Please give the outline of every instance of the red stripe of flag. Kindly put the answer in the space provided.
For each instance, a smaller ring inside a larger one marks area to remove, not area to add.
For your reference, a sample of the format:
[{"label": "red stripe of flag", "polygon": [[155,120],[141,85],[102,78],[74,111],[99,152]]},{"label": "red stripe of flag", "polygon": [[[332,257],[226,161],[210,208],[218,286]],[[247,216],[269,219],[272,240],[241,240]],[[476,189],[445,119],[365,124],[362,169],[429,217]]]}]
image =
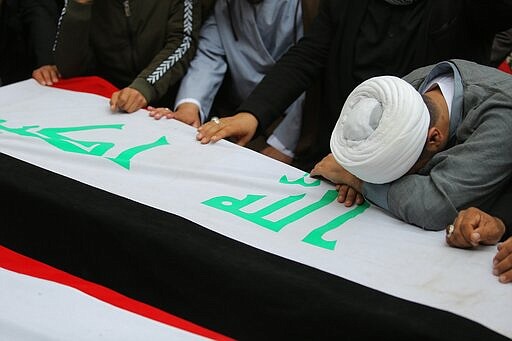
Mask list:
[{"label": "red stripe of flag", "polygon": [[74,288],[98,299],[117,307],[159,322],[199,335],[215,340],[234,340],[228,337],[197,325],[149,305],[130,298],[100,285],[85,280],[30,258],[17,253],[0,245],[0,267],[14,272],[58,283]]}]

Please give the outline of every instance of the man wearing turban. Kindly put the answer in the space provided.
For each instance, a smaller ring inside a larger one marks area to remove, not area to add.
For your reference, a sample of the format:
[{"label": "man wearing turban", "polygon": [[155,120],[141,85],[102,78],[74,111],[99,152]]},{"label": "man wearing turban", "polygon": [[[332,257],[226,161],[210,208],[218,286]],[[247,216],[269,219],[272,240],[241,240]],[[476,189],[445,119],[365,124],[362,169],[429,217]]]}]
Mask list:
[{"label": "man wearing turban", "polygon": [[308,33],[283,55],[239,107],[236,115],[221,119],[222,125],[207,122],[198,128],[197,139],[202,143],[210,143],[226,138],[244,146],[269,127],[300,94],[307,90],[302,119],[302,127],[298,145],[294,152],[293,165],[305,171],[310,171],[316,163],[329,153],[329,138],[344,102],[351,91],[363,81],[375,76],[390,75],[401,77],[420,67],[455,58],[469,60],[488,66],[492,44],[495,34],[511,28],[512,0],[354,0],[348,1],[324,0],[320,2],[318,13]]},{"label": "man wearing turban", "polygon": [[442,230],[456,218],[458,211],[472,206],[485,210],[493,206],[501,192],[509,185],[512,173],[512,77],[496,69],[463,60],[452,60],[418,69],[403,78],[384,76],[374,77],[357,86],[347,98],[331,136],[331,154],[318,163],[311,172],[311,176],[321,176],[341,186],[338,201],[343,202],[348,206],[362,201],[362,197],[406,222],[430,230]]}]

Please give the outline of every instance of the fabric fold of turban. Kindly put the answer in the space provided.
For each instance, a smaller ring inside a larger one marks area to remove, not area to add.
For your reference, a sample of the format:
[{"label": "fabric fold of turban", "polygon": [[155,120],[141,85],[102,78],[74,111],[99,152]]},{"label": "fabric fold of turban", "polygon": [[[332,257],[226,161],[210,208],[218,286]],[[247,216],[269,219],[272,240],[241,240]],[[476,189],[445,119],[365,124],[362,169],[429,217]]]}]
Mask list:
[{"label": "fabric fold of turban", "polygon": [[349,172],[365,182],[379,184],[392,182],[407,173],[418,159],[426,142],[430,119],[428,110],[421,96],[413,86],[398,77],[390,76],[378,76],[365,81],[355,88],[348,97],[341,111],[340,116],[332,133],[330,144],[332,153],[336,161]]}]

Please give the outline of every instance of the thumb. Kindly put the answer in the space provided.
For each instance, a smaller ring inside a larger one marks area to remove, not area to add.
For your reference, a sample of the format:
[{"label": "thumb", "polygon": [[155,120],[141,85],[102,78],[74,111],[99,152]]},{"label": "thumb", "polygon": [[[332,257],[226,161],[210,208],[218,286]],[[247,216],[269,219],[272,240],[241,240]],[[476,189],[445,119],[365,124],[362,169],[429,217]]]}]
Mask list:
[{"label": "thumb", "polygon": [[117,109],[117,104],[119,93],[119,91],[117,91],[113,93],[110,101],[110,110],[112,111],[116,111]]},{"label": "thumb", "polygon": [[242,135],[237,142],[238,145],[243,146],[247,145],[250,141],[252,137],[251,135]]},{"label": "thumb", "polygon": [[478,244],[492,245],[497,243],[501,238],[504,232],[504,228],[500,220],[494,218],[489,216],[489,219],[485,219],[483,223],[478,226],[471,235],[471,240],[480,243]]}]

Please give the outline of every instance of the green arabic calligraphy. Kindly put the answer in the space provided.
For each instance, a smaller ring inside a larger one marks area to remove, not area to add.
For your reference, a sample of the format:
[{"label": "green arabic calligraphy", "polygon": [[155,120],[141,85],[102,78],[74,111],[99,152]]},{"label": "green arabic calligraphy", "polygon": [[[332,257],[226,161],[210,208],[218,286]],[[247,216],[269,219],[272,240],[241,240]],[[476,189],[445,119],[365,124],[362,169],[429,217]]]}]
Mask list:
[{"label": "green arabic calligraphy", "polygon": [[283,218],[276,221],[272,221],[264,217],[292,203],[304,198],[305,194],[289,196],[271,204],[255,212],[249,213],[241,209],[265,197],[264,195],[248,195],[242,200],[226,196],[220,196],[204,201],[203,204],[231,213],[275,232],[279,231],[285,226],[300,219],[309,214],[327,205],[336,199],[338,193],[334,190],[328,190],[320,200],[301,209]]},{"label": "green arabic calligraphy", "polygon": [[279,182],[283,184],[287,184],[298,185],[305,187],[312,187],[319,186],[322,182],[318,179],[314,179],[314,181],[312,182],[307,182],[305,181],[306,177],[309,177],[309,173],[305,173],[302,178],[297,179],[292,181],[288,179],[288,178],[285,174],[281,177]]},{"label": "green arabic calligraphy", "polygon": [[[83,131],[87,131],[103,129],[112,129],[121,130],[124,124],[98,125],[93,125],[73,127],[57,128],[41,128],[36,125],[17,128],[10,128],[2,124],[7,121],[0,119],[0,132],[3,131],[18,135],[40,139],[63,151],[68,152],[104,157],[105,154],[116,145],[114,143],[102,141],[90,141],[74,139],[63,134]],[[121,152],[117,157],[105,157],[126,169],[130,169],[130,161],[136,155],[153,148],[163,145],[169,145],[169,143],[164,135],[153,142],[133,147]]]},{"label": "green arabic calligraphy", "polygon": [[[338,194],[336,190],[328,190],[319,200],[276,221],[265,218],[271,214],[283,208],[304,198],[307,194],[302,194],[285,197],[273,203],[254,212],[248,212],[245,208],[266,197],[265,195],[258,195],[250,194],[241,199],[225,196],[220,196],[212,198],[203,202],[205,205],[230,213],[274,232],[278,232],[287,225],[292,223],[326,206],[336,200]],[[349,220],[355,218],[366,210],[370,205],[366,202],[344,213],[310,232],[303,240],[305,242],[315,246],[330,250],[334,250],[337,244],[337,240],[326,240],[324,237],[325,234],[339,227]],[[298,180],[291,181],[285,176],[281,177],[280,183],[287,184],[293,184],[305,187],[317,186],[316,181],[312,183],[306,183],[304,180],[308,173]]]}]

